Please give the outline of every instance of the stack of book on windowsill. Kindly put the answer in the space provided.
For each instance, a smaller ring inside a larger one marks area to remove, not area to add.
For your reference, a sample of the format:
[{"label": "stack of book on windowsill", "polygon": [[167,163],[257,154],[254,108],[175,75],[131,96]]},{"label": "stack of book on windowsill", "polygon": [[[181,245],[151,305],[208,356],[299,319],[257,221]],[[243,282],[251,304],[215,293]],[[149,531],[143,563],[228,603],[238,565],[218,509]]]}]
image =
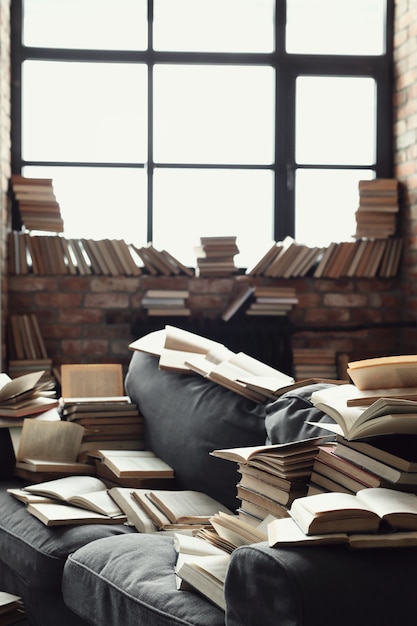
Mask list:
[{"label": "stack of book on windowsill", "polygon": [[306,495],[314,460],[318,452],[318,446],[320,439],[314,438],[289,443],[250,447],[214,450],[211,455],[236,463],[238,472],[237,497],[240,501],[239,514],[246,521],[258,524],[270,515],[277,517],[286,517],[288,513],[288,508],[296,498]]},{"label": "stack of book on windowsill", "polygon": [[397,217],[399,208],[398,203],[398,181],[395,179],[381,179],[365,180],[359,181],[359,206],[356,212],[356,237],[360,238],[364,237],[381,239],[389,237],[395,234],[397,226]]},{"label": "stack of book on windowsill", "polygon": [[191,311],[187,303],[189,293],[188,289],[148,289],[143,295],[141,303],[141,307],[146,310],[149,316],[189,316]]},{"label": "stack of book on windowsill", "polygon": [[11,179],[11,190],[14,207],[18,213],[20,220],[20,224],[28,230],[63,232],[64,226],[59,204],[55,195],[53,185],[52,179],[32,178],[28,178],[18,175],[13,175]]},{"label": "stack of book on windowsill", "polygon": [[236,273],[237,269],[234,258],[239,252],[239,249],[236,242],[236,236],[217,236],[208,237],[200,237],[200,245],[195,247],[198,275],[202,277],[209,276],[228,276]]}]

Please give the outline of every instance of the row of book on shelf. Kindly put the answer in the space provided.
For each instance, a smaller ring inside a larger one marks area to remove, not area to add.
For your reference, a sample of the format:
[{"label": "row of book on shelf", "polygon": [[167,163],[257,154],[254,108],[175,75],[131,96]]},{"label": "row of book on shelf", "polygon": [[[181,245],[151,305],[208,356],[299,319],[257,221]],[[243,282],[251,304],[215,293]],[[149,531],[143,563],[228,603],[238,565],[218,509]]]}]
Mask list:
[{"label": "row of book on shelf", "polygon": [[[144,273],[159,276],[222,277],[237,274],[238,270],[233,261],[216,257],[213,261],[210,255],[197,257],[197,267],[192,269],[166,250],[158,250],[151,242],[144,246],[137,246],[120,239],[69,238],[62,235],[33,234],[25,231],[13,231],[9,234],[8,247],[9,269],[12,274],[61,275],[88,275],[139,276]],[[245,275],[275,278],[298,278],[306,276],[317,278],[339,278],[344,277],[367,278],[379,277],[386,278],[395,276],[398,272],[403,246],[402,238],[391,236],[384,238],[364,238],[342,242],[333,242],[325,247],[313,247],[296,242],[291,236],[272,244],[255,265],[245,270]]]}]

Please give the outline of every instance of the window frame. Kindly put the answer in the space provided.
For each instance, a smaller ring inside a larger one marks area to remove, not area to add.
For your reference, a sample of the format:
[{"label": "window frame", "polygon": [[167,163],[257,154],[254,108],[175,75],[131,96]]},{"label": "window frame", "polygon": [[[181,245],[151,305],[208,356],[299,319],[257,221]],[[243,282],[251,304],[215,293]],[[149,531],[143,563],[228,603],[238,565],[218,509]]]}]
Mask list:
[{"label": "window frame", "polygon": [[[297,168],[321,169],[372,169],[377,177],[393,177],[393,42],[394,0],[387,0],[385,54],[380,56],[311,55],[287,53],[285,47],[286,0],[275,0],[276,25],[275,32],[275,51],[268,53],[217,53],[169,52],[153,50],[152,28],[153,0],[148,0],[148,48],[144,51],[66,49],[27,47],[22,44],[23,16],[23,0],[13,0],[11,7],[12,92],[11,97],[11,150],[12,172],[20,175],[24,166],[110,167],[146,168],[148,188],[147,199],[147,241],[153,241],[153,175],[156,168],[186,168],[269,169],[274,175],[273,239],[278,242],[286,237],[295,235],[295,192],[294,177]],[[148,142],[146,163],[35,161],[22,160],[22,64],[27,60],[132,63],[145,63],[148,67]],[[159,64],[184,64],[269,65],[275,69],[275,154],[273,163],[269,165],[162,163],[155,163],[153,156],[153,127],[152,104],[153,66]],[[295,158],[295,85],[298,76],[323,76],[370,77],[375,80],[377,93],[376,130],[376,159],[374,164],[297,164]]]}]

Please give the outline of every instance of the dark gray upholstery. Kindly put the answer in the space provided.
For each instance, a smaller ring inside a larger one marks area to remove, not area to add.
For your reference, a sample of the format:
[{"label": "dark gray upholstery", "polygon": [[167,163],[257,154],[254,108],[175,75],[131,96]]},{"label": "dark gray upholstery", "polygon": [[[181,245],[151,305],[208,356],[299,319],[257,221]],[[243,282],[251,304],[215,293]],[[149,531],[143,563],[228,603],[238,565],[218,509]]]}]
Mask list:
[{"label": "dark gray upholstery", "polygon": [[333,626],[415,626],[415,580],[417,557],[417,548],[352,550],[343,545],[291,547],[276,549],[269,548],[266,542],[239,548],[232,555],[225,586],[227,609],[227,626]]},{"label": "dark gray upholstery", "polygon": [[236,508],[236,466],[227,461],[213,457],[209,454],[213,449],[238,446],[261,445],[265,443],[265,406],[257,404],[196,374],[180,374],[158,370],[158,358],[136,351],[132,357],[125,384],[128,395],[138,404],[145,421],[146,446],[173,467],[179,488],[193,489],[204,492],[218,500],[232,510]]},{"label": "dark gray upholstery", "polygon": [[[63,585],[64,596],[75,612],[79,612],[88,622],[97,626],[113,626],[141,625],[164,626],[175,624],[179,626],[224,626],[224,612],[199,595],[188,591],[179,591],[176,587],[174,571],[176,556],[172,537],[160,533],[143,535],[137,534],[96,541],[82,548],[70,557],[66,564]],[[80,598],[91,598],[91,601],[80,603]]]}]

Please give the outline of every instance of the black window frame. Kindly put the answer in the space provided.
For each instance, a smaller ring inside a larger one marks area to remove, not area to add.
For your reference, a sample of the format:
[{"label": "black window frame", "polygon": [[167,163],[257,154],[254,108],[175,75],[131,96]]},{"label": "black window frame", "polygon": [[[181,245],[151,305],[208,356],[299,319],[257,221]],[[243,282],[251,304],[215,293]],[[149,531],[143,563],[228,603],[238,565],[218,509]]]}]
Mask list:
[{"label": "black window frame", "polygon": [[[274,194],[273,237],[276,242],[295,235],[295,200],[294,173],[297,168],[336,169],[366,169],[374,171],[376,177],[393,177],[393,44],[394,0],[387,0],[386,27],[386,53],[380,56],[355,56],[290,54],[285,51],[286,0],[276,0],[275,51],[270,53],[203,53],[154,51],[152,45],[152,28],[153,0],[148,0],[148,50],[141,51],[66,49],[27,47],[22,44],[23,16],[23,0],[11,0],[12,95],[11,102],[11,150],[12,172],[19,175],[27,165],[81,167],[129,167],[146,168],[148,184],[147,219],[147,241],[153,241],[153,174],[156,167],[184,168],[269,169],[274,173]],[[147,163],[35,161],[27,161],[22,159],[22,91],[21,87],[22,65],[27,60],[132,63],[146,63],[149,69],[148,78],[148,136]],[[153,157],[152,83],[153,77],[153,65],[160,64],[190,64],[269,65],[275,69],[276,79],[275,124],[275,157],[272,165],[198,164],[186,164],[155,163]],[[298,76],[328,76],[369,77],[375,79],[377,92],[376,137],[376,159],[374,164],[331,164],[297,164],[295,160],[295,85]]]}]

